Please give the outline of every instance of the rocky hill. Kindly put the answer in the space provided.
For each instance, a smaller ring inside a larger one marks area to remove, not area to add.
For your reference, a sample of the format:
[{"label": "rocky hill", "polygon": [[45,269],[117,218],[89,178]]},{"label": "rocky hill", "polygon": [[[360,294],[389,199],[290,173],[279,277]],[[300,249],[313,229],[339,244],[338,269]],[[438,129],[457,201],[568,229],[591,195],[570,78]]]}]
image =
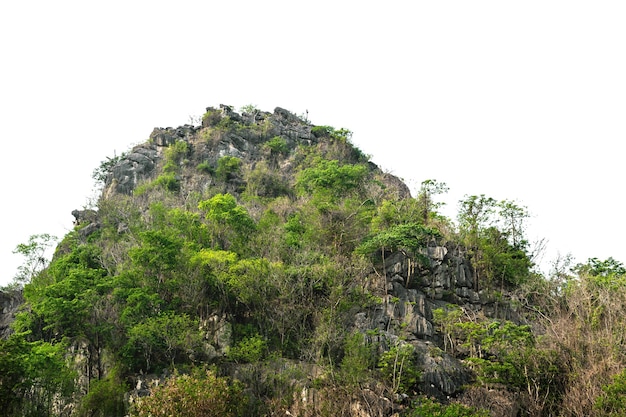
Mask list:
[{"label": "rocky hill", "polygon": [[[113,416],[207,415],[356,416],[443,416],[588,415],[612,409],[600,387],[586,403],[574,400],[579,393],[570,381],[568,362],[574,355],[567,329],[577,308],[571,303],[579,292],[604,293],[596,277],[612,283],[624,275],[618,263],[579,265],[579,286],[540,276],[533,270],[532,253],[523,235],[524,207],[475,195],[461,202],[458,225],[439,214],[436,198],[447,187],[427,179],[414,198],[401,180],[381,170],[351,143],[349,130],[316,125],[279,107],[271,113],[250,106],[238,113],[225,105],[207,108],[201,125],[154,129],[148,141],[117,157],[106,159],[94,173],[104,189],[96,207],[74,211],[75,227],[58,246],[50,264],[19,292],[1,293],[0,400],[8,415]],[[588,333],[616,327],[620,319],[596,308]],[[608,385],[621,359],[614,359],[599,376]],[[592,358],[580,355],[578,364],[589,364]],[[609,331],[618,346],[619,332]]]}]

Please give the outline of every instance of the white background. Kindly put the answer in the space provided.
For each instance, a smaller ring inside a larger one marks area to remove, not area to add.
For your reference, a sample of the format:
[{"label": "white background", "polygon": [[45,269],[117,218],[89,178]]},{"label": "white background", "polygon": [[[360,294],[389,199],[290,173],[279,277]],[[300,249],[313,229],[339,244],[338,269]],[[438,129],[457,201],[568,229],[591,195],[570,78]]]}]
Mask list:
[{"label": "white background", "polygon": [[50,233],[61,237],[72,228],[71,210],[84,207],[94,198],[92,172],[105,158],[146,140],[154,127],[179,126],[202,114],[206,106],[253,104],[268,112],[279,106],[301,115],[307,111],[312,123],[352,129],[354,143],[384,169],[402,178],[415,190],[425,178],[448,183],[446,214],[453,217],[463,195],[482,194],[495,198],[515,200],[533,213],[527,234],[530,240],[545,238],[549,242],[543,264],[546,269],[557,254],[571,253],[581,262],[590,257],[626,259],[623,243],[626,227],[622,221],[623,140],[625,135],[626,85],[626,3],[619,1],[325,1],[110,1],[104,2],[23,0],[0,3],[0,115],[2,152],[0,162],[0,285],[10,282],[21,259],[11,251],[34,233]]}]

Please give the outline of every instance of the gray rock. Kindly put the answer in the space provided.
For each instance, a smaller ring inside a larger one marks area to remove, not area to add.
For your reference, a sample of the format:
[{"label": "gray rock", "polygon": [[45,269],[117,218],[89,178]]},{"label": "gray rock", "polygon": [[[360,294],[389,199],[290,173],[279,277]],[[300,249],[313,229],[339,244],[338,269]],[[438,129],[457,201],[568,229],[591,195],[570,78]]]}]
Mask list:
[{"label": "gray rock", "polygon": [[15,319],[15,315],[19,310],[24,301],[22,292],[21,290],[5,291],[0,290],[0,339],[7,339],[13,332],[10,326]]},{"label": "gray rock", "polygon": [[205,333],[205,339],[213,346],[215,354],[212,350],[208,349],[207,352],[209,356],[214,355],[224,356],[230,348],[232,343],[232,325],[224,316],[214,315],[207,319],[202,323],[202,327]]},{"label": "gray rock", "polygon": [[274,118],[284,123],[298,124],[302,123],[301,119],[292,113],[287,110],[280,107],[276,107],[274,110]]},{"label": "gray rock", "polygon": [[431,263],[433,261],[439,261],[439,262],[443,261],[448,252],[448,249],[444,246],[438,246],[434,247],[428,247],[428,255],[431,259]]},{"label": "gray rock", "polygon": [[419,341],[412,343],[420,356],[421,360],[422,381],[420,385],[421,390],[428,395],[436,398],[440,400],[445,400],[454,395],[462,391],[464,386],[468,384],[472,381],[472,377],[469,371],[464,368],[461,362],[429,343]]},{"label": "gray rock", "polygon": [[177,138],[171,128],[164,129],[160,128],[154,128],[153,132],[151,133],[149,138],[152,142],[158,146],[166,147],[176,142]]},{"label": "gray rock", "polygon": [[84,238],[92,234],[98,230],[99,230],[101,226],[100,223],[94,222],[78,230],[79,235]]},{"label": "gray rock", "polygon": [[72,216],[75,218],[74,225],[87,224],[97,221],[97,212],[93,210],[88,209],[82,210],[76,210],[71,211]]},{"label": "gray rock", "polygon": [[168,128],[154,128],[153,131],[150,135],[149,140],[157,146],[162,147],[166,147],[171,145],[180,140],[189,141],[197,129],[191,125],[184,125],[176,128],[166,127]]},{"label": "gray rock", "polygon": [[159,158],[157,150],[151,144],[144,144],[136,147],[113,167],[107,181],[107,190],[105,196],[111,194],[111,190],[121,194],[131,194],[141,180],[149,178],[156,165]]}]

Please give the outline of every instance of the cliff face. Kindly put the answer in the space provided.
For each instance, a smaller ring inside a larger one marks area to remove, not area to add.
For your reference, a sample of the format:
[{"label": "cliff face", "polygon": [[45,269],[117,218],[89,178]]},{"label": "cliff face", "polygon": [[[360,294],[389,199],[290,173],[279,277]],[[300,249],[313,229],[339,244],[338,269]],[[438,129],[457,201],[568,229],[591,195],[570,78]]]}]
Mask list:
[{"label": "cliff face", "polygon": [[23,297],[21,291],[14,291],[6,292],[0,290],[0,339],[6,339],[12,332],[10,325],[15,320],[15,316],[23,302]]}]

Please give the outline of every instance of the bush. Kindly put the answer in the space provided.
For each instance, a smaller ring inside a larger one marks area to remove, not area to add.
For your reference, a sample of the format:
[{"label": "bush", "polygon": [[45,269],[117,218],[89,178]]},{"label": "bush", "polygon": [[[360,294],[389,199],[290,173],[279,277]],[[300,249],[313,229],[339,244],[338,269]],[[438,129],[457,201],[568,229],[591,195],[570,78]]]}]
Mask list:
[{"label": "bush", "polygon": [[159,175],[154,181],[154,185],[156,186],[172,192],[180,190],[180,184],[174,173],[168,172],[170,173],[166,173]]},{"label": "bush", "polygon": [[623,415],[623,410],[626,410],[626,369],[620,373],[614,376],[611,383],[602,387],[602,395],[598,397],[594,405],[594,409],[601,411],[603,415],[612,416],[618,416]]},{"label": "bush", "polygon": [[347,384],[356,385],[362,382],[367,378],[369,369],[372,367],[374,354],[372,347],[367,344],[363,334],[359,332],[356,332],[346,338],[344,348],[344,356],[341,363],[342,378]]},{"label": "bush", "polygon": [[124,396],[127,390],[127,386],[120,380],[117,370],[113,370],[105,379],[91,381],[88,394],[82,400],[78,414],[79,416],[100,417],[120,417],[125,415]]},{"label": "bush", "polygon": [[214,109],[210,109],[206,111],[206,112],[202,117],[202,126],[205,127],[211,127],[216,126],[219,124],[222,119],[222,115],[220,110]]},{"label": "bush", "polygon": [[238,363],[251,363],[258,362],[264,355],[267,349],[267,341],[257,334],[257,335],[243,339],[233,347],[231,347],[227,355],[228,359]]},{"label": "bush", "polygon": [[269,149],[272,155],[279,154],[285,154],[288,152],[288,148],[286,140],[279,136],[275,136],[267,142],[264,146],[267,149]]},{"label": "bush", "polygon": [[363,165],[340,164],[338,160],[320,160],[314,167],[304,169],[298,174],[296,186],[302,193],[318,193],[329,194],[334,197],[338,197],[347,192],[358,188],[363,183],[368,171],[367,167]]},{"label": "bush", "polygon": [[239,158],[231,156],[224,156],[218,160],[218,165],[216,171],[216,175],[218,179],[225,181],[229,180],[233,178],[238,174],[241,167],[242,162]]},{"label": "bush", "polygon": [[467,407],[463,405],[454,403],[446,405],[441,404],[429,399],[423,399],[418,403],[414,404],[406,414],[406,417],[489,417],[489,412],[485,410],[478,410],[474,408]]},{"label": "bush", "polygon": [[226,378],[216,376],[214,372],[197,370],[190,375],[175,375],[163,384],[152,389],[150,396],[139,399],[131,411],[130,417],[204,417],[209,416],[234,417],[247,415],[248,400],[244,394],[242,385],[237,381],[231,381]]},{"label": "bush", "polygon": [[314,126],[311,130],[311,132],[314,136],[318,138],[323,137],[330,137],[333,131],[334,133],[334,128],[330,126]]},{"label": "bush", "polygon": [[201,162],[203,163],[199,163],[196,167],[196,170],[199,172],[207,174],[213,174],[214,172],[214,168],[207,162]]}]

